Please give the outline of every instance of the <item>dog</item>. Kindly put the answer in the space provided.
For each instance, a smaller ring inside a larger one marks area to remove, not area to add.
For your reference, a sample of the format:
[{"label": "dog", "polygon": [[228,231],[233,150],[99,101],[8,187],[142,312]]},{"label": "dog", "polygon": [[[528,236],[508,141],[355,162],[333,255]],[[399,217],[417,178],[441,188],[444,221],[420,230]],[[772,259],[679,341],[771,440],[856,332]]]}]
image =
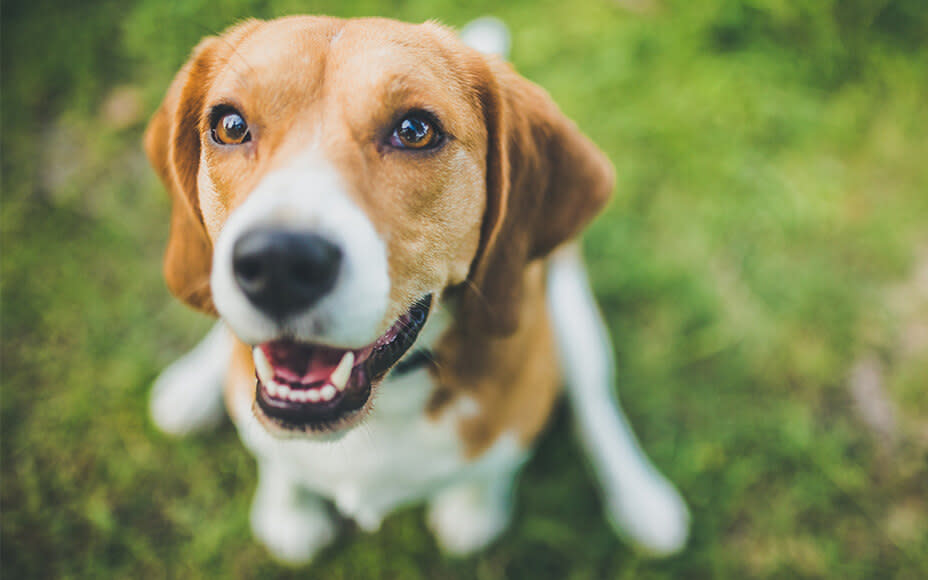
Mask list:
[{"label": "dog", "polygon": [[[612,347],[592,296],[575,238],[608,201],[614,185],[614,168],[604,154],[567,119],[542,89],[518,75],[502,58],[470,47],[451,30],[433,22],[416,25],[389,20],[293,16],[270,21],[248,20],[200,43],[176,77],[145,132],[146,153],[173,200],[164,269],[168,289],[184,303],[221,319],[204,340],[157,379],[150,402],[153,420],[165,433],[182,434],[206,427],[223,415],[223,401],[245,445],[257,458],[259,481],[251,512],[252,531],[278,560],[305,563],[337,537],[332,508],[370,532],[396,507],[427,501],[427,521],[440,547],[452,554],[472,554],[498,537],[510,521],[512,484],[548,418],[564,382],[581,437],[603,489],[607,517],[616,529],[650,554],[669,555],[684,547],[690,519],[684,501],[640,450],[614,396]],[[472,45],[488,39],[471,31]]]}]

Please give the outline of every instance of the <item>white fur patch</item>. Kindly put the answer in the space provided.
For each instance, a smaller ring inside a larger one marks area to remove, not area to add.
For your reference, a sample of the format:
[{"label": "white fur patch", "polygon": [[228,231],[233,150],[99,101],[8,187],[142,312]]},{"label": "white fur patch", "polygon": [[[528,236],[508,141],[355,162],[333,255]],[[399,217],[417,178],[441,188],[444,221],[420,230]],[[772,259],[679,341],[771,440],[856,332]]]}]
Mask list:
[{"label": "white fur patch", "polygon": [[[427,516],[427,523],[444,551],[457,555],[467,555],[485,547],[499,536],[509,524],[512,512],[512,490],[517,472],[523,462],[513,462],[511,458],[520,448],[515,434],[503,434],[481,460],[485,468],[482,474],[472,474],[461,481],[440,491],[430,500]],[[524,452],[521,457],[528,458]]]},{"label": "white fur patch", "polygon": [[151,393],[149,409],[153,421],[161,431],[174,435],[182,435],[212,426],[220,420],[224,413],[222,394],[224,380],[230,364],[233,339],[222,323],[217,323],[195,348],[164,370],[156,380]]},{"label": "white fur patch", "polygon": [[277,559],[290,564],[303,564],[311,560],[316,553],[336,538],[336,527],[323,502],[319,498],[306,495],[284,475],[280,474],[274,464],[264,464],[259,470],[259,482],[252,505],[250,518],[253,534],[264,544]]}]

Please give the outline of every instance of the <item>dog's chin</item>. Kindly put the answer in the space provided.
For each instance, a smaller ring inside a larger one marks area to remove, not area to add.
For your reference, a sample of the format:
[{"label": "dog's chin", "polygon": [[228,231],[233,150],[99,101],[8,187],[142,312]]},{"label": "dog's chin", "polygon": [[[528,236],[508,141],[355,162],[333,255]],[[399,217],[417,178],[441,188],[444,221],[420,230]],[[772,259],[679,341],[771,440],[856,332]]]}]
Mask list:
[{"label": "dog's chin", "polygon": [[431,295],[417,302],[374,342],[362,348],[353,350],[299,341],[284,337],[256,345],[253,351],[257,379],[255,395],[254,414],[271,435],[286,438],[303,436],[317,438],[337,438],[359,423],[370,409],[375,391],[390,370],[414,344],[427,318],[431,304]]}]

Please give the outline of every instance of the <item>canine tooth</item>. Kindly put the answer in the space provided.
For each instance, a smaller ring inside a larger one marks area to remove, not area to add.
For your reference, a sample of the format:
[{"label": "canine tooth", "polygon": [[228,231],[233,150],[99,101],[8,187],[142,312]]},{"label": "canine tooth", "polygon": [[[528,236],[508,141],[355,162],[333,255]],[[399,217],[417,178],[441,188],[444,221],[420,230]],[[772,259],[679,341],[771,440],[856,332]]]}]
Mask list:
[{"label": "canine tooth", "polygon": [[274,373],[273,369],[261,347],[255,347],[253,350],[253,356],[256,369],[259,379],[266,385],[273,381]]},{"label": "canine tooth", "polygon": [[331,381],[334,387],[339,391],[343,391],[346,387],[355,360],[355,356],[353,352],[349,351],[343,357],[335,370],[331,376]]},{"label": "canine tooth", "polygon": [[319,390],[314,388],[315,389],[309,389],[306,393],[307,400],[314,403],[319,401],[321,396]]},{"label": "canine tooth", "polygon": [[278,386],[274,381],[270,381],[264,384],[266,389],[269,394],[273,396],[277,396],[278,392]]},{"label": "canine tooth", "polygon": [[336,393],[336,389],[333,385],[327,384],[320,391],[321,398],[325,401],[330,401],[335,397]]}]

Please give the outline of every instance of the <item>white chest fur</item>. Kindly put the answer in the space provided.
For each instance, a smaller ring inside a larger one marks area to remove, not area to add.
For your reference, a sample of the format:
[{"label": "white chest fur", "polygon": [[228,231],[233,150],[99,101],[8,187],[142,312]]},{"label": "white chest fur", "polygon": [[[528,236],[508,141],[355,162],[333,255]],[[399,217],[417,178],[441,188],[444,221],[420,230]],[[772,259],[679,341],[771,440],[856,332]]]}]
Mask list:
[{"label": "white chest fur", "polygon": [[377,529],[383,517],[398,506],[429,497],[450,484],[472,479],[519,460],[524,453],[514,436],[504,435],[484,454],[475,460],[466,459],[458,431],[458,420],[470,413],[479,412],[473,400],[465,397],[435,420],[425,414],[425,405],[434,387],[426,370],[422,369],[386,382],[380,386],[375,409],[362,425],[334,441],[319,441],[299,439],[285,440],[274,438],[259,424],[249,409],[241,409],[237,425],[242,440],[262,464],[271,463],[277,476],[284,476],[293,483],[334,502],[340,513],[356,520],[361,527],[370,530]]},{"label": "white chest fur", "polygon": [[[431,375],[424,367],[399,377],[389,377],[378,388],[373,410],[362,424],[335,440],[279,439],[269,434],[252,414],[250,400],[237,401],[236,424],[243,442],[257,457],[262,473],[267,470],[297,486],[331,501],[343,515],[353,518],[365,530],[376,530],[385,515],[398,506],[429,498],[447,486],[483,478],[499,471],[509,472],[524,459],[526,453],[514,435],[504,434],[480,458],[466,458],[458,427],[460,420],[481,410],[473,399],[463,395],[437,418],[426,415],[426,405],[435,388]],[[424,330],[420,343],[431,344],[444,325],[439,315]]]}]

